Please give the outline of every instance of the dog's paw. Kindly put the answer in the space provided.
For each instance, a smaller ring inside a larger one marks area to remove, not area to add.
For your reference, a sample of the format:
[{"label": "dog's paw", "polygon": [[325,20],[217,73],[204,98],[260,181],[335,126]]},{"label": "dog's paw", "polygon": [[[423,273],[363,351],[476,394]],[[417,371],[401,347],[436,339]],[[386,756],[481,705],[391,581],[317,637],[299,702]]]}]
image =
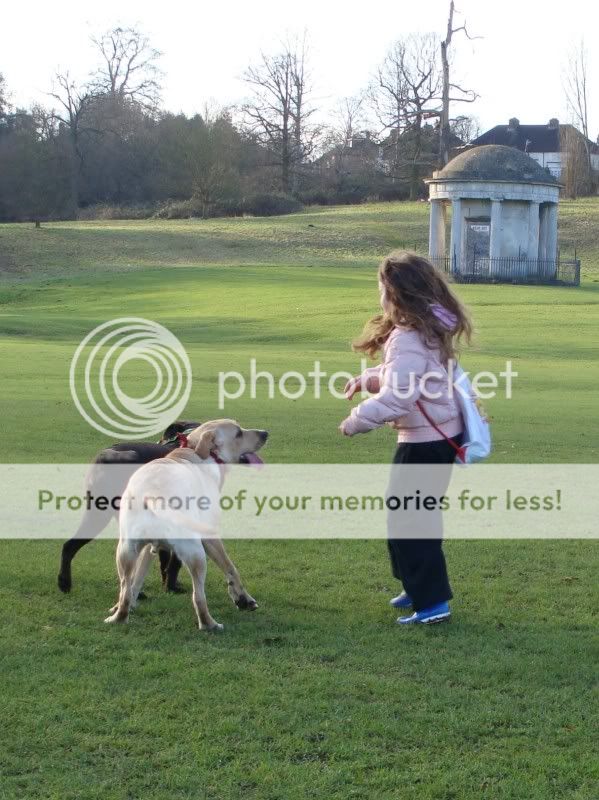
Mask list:
[{"label": "dog's paw", "polygon": [[177,583],[173,586],[168,586],[168,585],[164,587],[164,591],[168,593],[179,594],[187,594],[188,590],[184,587]]},{"label": "dog's paw", "polygon": [[120,616],[118,612],[111,615],[103,621],[108,624],[125,623],[129,622],[128,621],[128,616],[124,617]]},{"label": "dog's paw", "polygon": [[215,623],[209,626],[205,625],[200,628],[200,631],[206,633],[218,633],[224,631],[224,625],[220,623],[215,622]]},{"label": "dog's paw", "polygon": [[255,599],[248,595],[240,595],[235,602],[236,606],[241,610],[252,611],[258,609],[258,604]]},{"label": "dog's paw", "polygon": [[65,575],[59,574],[57,579],[58,587],[62,593],[70,593],[72,586],[72,581],[70,576]]},{"label": "dog's paw", "polygon": [[241,610],[255,610],[258,606],[256,600],[252,597],[249,594],[245,589],[236,587],[232,582],[228,587],[228,593],[235,606]]}]

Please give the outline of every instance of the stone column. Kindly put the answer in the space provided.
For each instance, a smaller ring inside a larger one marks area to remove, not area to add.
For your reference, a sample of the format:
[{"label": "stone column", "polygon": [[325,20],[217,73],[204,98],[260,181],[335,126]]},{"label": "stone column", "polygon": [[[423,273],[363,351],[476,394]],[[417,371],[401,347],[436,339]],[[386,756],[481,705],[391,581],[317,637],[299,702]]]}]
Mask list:
[{"label": "stone column", "polygon": [[[546,259],[550,261],[557,261],[557,247],[558,243],[557,232],[558,208],[557,203],[550,203],[547,208],[546,235]],[[551,269],[551,273],[553,274],[553,269]]]},{"label": "stone column", "polygon": [[538,255],[539,259],[543,261],[547,260],[547,237],[548,215],[549,207],[546,203],[541,206],[540,217],[539,242]]},{"label": "stone column", "polygon": [[[452,204],[451,242],[450,249],[451,271],[460,271],[462,266],[462,232],[463,228],[462,211],[462,203],[460,199],[453,199]],[[457,263],[454,263],[454,256],[455,256]]]},{"label": "stone column", "polygon": [[429,256],[433,258],[445,256],[445,207],[442,200],[431,200],[430,207],[429,244]]},{"label": "stone column", "polygon": [[494,198],[491,203],[490,238],[490,250],[489,254],[490,258],[490,276],[496,272],[499,265],[492,260],[501,257],[502,231],[502,201]]},{"label": "stone column", "polygon": [[527,255],[528,263],[527,268],[528,274],[535,275],[538,273],[539,233],[540,220],[539,213],[539,202],[532,201],[529,206],[529,229]]}]

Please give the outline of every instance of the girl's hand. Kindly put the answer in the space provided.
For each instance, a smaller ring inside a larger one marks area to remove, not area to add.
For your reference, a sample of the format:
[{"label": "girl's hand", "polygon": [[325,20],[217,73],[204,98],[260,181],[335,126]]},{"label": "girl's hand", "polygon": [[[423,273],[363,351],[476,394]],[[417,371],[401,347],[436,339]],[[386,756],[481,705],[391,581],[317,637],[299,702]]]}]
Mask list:
[{"label": "girl's hand", "polygon": [[351,400],[357,392],[364,390],[370,393],[376,393],[380,391],[380,380],[377,374],[370,374],[371,370],[366,370],[363,374],[354,377],[348,381],[344,389],[344,392],[348,400]]},{"label": "girl's hand", "polygon": [[348,400],[351,400],[355,394],[361,390],[362,386],[362,376],[358,375],[350,379],[346,384],[344,388],[344,392]]}]

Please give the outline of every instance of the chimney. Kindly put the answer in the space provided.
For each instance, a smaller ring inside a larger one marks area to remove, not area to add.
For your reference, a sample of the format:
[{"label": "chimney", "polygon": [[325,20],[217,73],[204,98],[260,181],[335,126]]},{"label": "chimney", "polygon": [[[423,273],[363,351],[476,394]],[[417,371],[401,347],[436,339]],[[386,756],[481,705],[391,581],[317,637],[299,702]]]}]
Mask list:
[{"label": "chimney", "polygon": [[519,120],[514,117],[509,120],[508,125],[508,130],[510,130],[514,131],[518,129],[520,124]]},{"label": "chimney", "polygon": [[556,118],[551,118],[548,124],[548,128],[554,130],[559,129],[559,120]]}]

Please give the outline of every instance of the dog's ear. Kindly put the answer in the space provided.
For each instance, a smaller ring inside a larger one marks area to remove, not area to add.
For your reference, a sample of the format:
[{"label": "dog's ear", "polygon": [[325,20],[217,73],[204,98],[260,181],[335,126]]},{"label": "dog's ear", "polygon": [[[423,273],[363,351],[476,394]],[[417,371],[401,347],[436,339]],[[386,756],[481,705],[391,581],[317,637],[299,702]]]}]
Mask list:
[{"label": "dog's ear", "polygon": [[201,459],[207,459],[210,455],[211,450],[215,447],[215,434],[214,430],[206,430],[201,435],[195,447],[195,452]]}]

